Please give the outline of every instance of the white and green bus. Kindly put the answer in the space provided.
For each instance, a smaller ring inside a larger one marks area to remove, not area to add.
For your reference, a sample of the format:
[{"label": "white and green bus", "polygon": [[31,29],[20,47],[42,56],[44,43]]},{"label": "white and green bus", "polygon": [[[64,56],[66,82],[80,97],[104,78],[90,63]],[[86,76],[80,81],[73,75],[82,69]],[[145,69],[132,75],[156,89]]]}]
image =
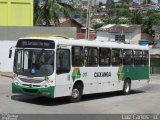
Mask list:
[{"label": "white and green bus", "polygon": [[[61,37],[50,37],[46,38],[40,37],[27,37],[23,38],[20,38],[17,43],[15,49],[14,63],[13,68],[14,76],[14,80],[12,84],[12,93],[19,93],[29,95],[44,96],[53,98],[65,96],[69,96],[70,100],[73,102],[79,101],[84,94],[100,93],[104,92],[117,91],[121,91],[125,94],[129,94],[132,89],[136,89],[144,86],[149,83],[149,50],[148,46],[131,45],[127,44],[123,44],[112,42],[89,41],[85,40],[73,40]],[[11,54],[12,50],[10,50],[10,58]]]}]

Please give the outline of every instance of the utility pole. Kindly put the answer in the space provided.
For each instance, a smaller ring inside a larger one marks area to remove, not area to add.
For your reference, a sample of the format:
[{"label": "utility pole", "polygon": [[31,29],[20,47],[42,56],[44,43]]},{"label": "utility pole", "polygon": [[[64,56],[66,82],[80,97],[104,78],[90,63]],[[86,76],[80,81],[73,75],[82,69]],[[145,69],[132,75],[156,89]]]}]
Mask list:
[{"label": "utility pole", "polygon": [[90,13],[91,6],[90,3],[91,5],[91,0],[88,0],[88,5],[87,14],[86,27],[86,32],[85,39],[88,39],[89,41],[90,29],[90,16],[91,18]]}]

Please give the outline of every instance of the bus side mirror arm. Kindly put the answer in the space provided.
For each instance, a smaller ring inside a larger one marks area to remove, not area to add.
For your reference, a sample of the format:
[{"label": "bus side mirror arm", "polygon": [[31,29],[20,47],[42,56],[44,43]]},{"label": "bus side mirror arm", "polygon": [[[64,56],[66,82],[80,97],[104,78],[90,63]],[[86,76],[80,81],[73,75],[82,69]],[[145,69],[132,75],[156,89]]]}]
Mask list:
[{"label": "bus side mirror arm", "polygon": [[12,56],[12,50],[10,48],[9,53],[9,58],[13,57]]},{"label": "bus side mirror arm", "polygon": [[12,48],[13,48],[12,46],[9,50],[9,58],[13,57],[12,56]]}]

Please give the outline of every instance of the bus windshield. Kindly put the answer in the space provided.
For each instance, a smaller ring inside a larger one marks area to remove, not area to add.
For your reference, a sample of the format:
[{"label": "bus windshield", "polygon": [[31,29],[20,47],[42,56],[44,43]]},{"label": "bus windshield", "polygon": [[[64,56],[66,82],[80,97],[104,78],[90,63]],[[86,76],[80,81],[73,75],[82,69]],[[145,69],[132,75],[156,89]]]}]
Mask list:
[{"label": "bus windshield", "polygon": [[13,69],[16,74],[27,76],[36,77],[48,76],[52,74],[54,71],[54,51],[52,50],[36,49],[16,49],[15,53],[14,64],[14,69]]}]

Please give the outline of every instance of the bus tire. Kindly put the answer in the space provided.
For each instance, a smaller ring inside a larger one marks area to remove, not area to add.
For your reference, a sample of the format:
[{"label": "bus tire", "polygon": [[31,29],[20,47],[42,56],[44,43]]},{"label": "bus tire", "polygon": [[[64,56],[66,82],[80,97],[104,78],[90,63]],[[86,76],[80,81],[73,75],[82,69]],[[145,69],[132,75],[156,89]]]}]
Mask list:
[{"label": "bus tire", "polygon": [[124,82],[123,89],[123,93],[124,95],[128,95],[130,93],[131,89],[131,84],[130,80],[125,80]]},{"label": "bus tire", "polygon": [[75,85],[72,90],[72,92],[70,98],[70,102],[76,102],[80,101],[81,97],[82,99],[82,94],[83,90],[81,85]]}]

